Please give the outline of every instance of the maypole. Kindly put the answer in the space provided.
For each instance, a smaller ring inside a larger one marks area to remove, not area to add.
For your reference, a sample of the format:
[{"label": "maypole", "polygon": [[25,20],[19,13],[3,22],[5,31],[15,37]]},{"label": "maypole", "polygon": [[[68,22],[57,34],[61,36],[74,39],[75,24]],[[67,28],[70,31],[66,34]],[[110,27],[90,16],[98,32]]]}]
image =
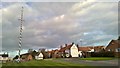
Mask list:
[{"label": "maypole", "polygon": [[23,20],[24,22],[23,17],[23,11],[24,7],[22,7],[21,12],[21,16],[19,20],[20,22],[20,28],[19,41],[19,49],[18,54],[20,59],[20,55],[22,43],[22,38],[23,26]]}]

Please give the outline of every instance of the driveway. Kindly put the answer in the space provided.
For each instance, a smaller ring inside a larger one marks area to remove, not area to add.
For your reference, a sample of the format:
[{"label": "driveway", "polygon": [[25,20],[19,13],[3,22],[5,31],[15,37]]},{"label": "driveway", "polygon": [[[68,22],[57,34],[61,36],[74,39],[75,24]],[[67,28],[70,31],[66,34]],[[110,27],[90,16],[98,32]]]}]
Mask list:
[{"label": "driveway", "polygon": [[62,58],[64,59],[59,59],[56,61],[63,61],[68,62],[77,63],[84,64],[90,66],[118,66],[118,59],[110,60],[100,61],[96,61],[84,60],[80,60],[80,58]]}]

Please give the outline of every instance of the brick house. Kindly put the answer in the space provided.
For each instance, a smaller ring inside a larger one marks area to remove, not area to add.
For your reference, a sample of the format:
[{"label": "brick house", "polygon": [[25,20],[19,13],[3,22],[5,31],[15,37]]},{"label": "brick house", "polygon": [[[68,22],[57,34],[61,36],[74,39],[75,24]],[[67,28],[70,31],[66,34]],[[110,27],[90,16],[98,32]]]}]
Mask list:
[{"label": "brick house", "polygon": [[61,57],[59,53],[59,50],[57,49],[49,51],[48,52],[48,58],[60,58]]},{"label": "brick house", "polygon": [[39,52],[36,52],[35,50],[28,53],[22,54],[20,56],[21,59],[26,61],[35,59],[39,59],[38,60],[43,58],[43,56],[44,58],[43,53]]},{"label": "brick house", "polygon": [[79,57],[89,57],[90,55],[89,51],[91,51],[91,48],[87,47],[78,47],[79,53]]},{"label": "brick house", "polygon": [[120,40],[111,40],[109,44],[106,46],[105,51],[107,51],[114,52],[116,57],[120,57]]}]

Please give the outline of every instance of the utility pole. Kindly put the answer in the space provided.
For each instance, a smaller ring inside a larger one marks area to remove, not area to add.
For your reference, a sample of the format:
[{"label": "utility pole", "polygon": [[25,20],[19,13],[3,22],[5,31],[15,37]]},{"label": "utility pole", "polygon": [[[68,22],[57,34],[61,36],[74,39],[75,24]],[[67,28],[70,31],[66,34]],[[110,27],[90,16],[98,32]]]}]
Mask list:
[{"label": "utility pole", "polygon": [[18,53],[20,59],[20,55],[22,43],[22,38],[23,26],[23,20],[24,22],[23,17],[23,11],[24,7],[22,7],[21,12],[21,16],[19,20],[20,22],[20,28],[19,41],[19,46]]}]

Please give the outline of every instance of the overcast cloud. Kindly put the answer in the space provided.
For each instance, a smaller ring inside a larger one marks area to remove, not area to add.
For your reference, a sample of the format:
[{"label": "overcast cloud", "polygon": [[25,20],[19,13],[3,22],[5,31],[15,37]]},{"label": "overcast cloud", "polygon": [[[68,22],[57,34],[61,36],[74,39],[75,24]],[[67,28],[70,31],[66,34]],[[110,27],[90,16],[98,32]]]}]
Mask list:
[{"label": "overcast cloud", "polygon": [[80,2],[34,2],[14,3],[10,3],[8,2],[2,3],[2,9],[0,9],[0,13],[2,13],[2,21],[0,21],[0,26],[2,23],[2,36],[0,33],[0,38],[2,38],[2,49],[5,50],[10,51],[14,50],[13,51],[18,49],[18,41],[19,31],[20,21],[18,21],[18,18],[20,18],[20,13],[21,15],[20,9],[21,11],[21,6],[24,6],[24,17],[25,21],[23,24],[24,29],[23,32],[22,45],[22,49],[25,50],[31,48],[36,49],[43,48],[47,48],[47,49],[51,48],[55,48],[59,47],[64,44],[67,43],[75,42],[76,44],[80,44],[80,38],[83,41],[82,46],[104,45],[106,46],[112,39],[117,39],[118,37],[118,3],[116,2],[95,2],[95,0],[92,1],[94,2],[86,2],[88,1]]}]

